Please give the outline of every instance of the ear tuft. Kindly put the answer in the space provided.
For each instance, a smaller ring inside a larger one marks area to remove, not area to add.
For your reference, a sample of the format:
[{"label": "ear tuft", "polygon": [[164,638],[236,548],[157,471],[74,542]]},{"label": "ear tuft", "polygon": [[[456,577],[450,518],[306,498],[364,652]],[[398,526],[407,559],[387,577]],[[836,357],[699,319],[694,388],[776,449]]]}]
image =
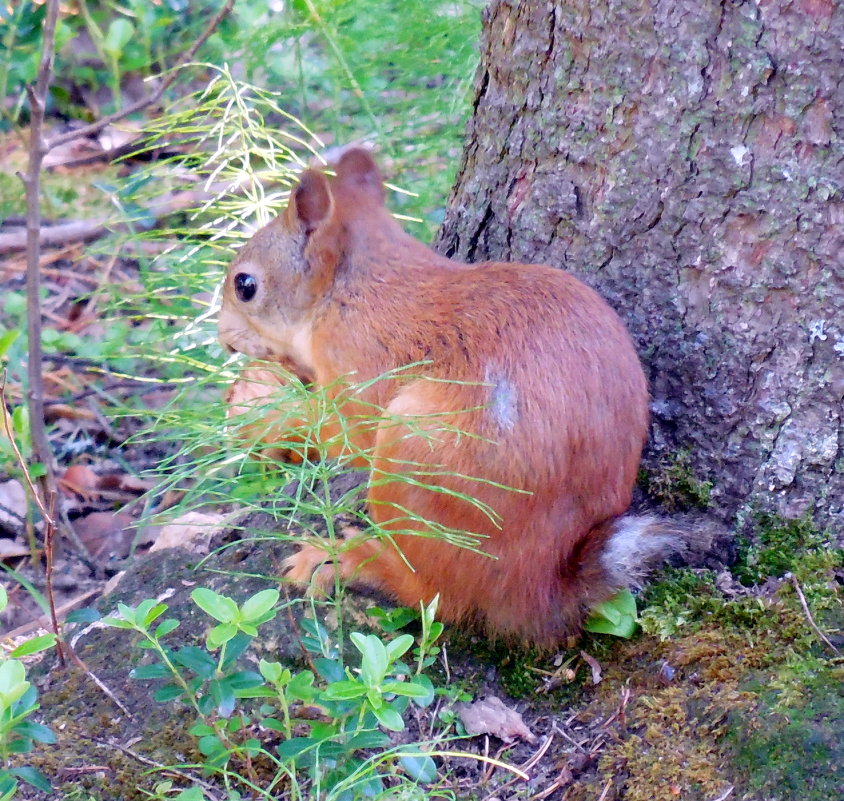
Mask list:
[{"label": "ear tuft", "polygon": [[359,147],[350,147],[343,152],[335,166],[336,173],[338,182],[346,187],[356,189],[383,204],[384,198],[383,181],[380,172],[371,155],[366,149]]},{"label": "ear tuft", "polygon": [[332,198],[327,179],[323,173],[313,170],[306,170],[301,176],[298,186],[294,189],[291,199],[291,205],[296,216],[303,226],[307,234],[312,233],[330,214],[332,207]]}]

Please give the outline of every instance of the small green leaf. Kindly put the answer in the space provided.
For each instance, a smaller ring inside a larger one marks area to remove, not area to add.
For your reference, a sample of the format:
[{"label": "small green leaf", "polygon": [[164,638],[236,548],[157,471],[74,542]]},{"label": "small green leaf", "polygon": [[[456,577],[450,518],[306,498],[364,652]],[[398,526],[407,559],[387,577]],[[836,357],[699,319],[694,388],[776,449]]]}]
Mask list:
[{"label": "small green leaf", "polygon": [[425,696],[414,697],[414,702],[416,705],[424,708],[429,706],[433,701],[435,697],[435,689],[429,677],[423,674],[414,677],[413,682],[418,686],[425,688],[426,692]]},{"label": "small green leaf", "polygon": [[414,639],[410,634],[404,634],[389,642],[386,646],[387,653],[390,663],[399,658],[413,645]]},{"label": "small green leaf", "polygon": [[182,666],[191,670],[199,676],[207,679],[212,677],[216,670],[216,660],[204,650],[196,646],[186,646],[173,652],[173,660]]},{"label": "small green leaf", "polygon": [[28,444],[30,435],[29,414],[27,406],[16,406],[12,413],[12,425],[14,433],[24,442]]},{"label": "small green leaf", "polygon": [[168,678],[171,674],[167,666],[162,663],[154,663],[140,666],[130,671],[129,676],[134,679],[141,680],[146,680],[164,678]]},{"label": "small green leaf", "polygon": [[382,692],[405,696],[413,698],[427,698],[430,694],[429,689],[413,681],[401,682],[390,681],[384,683],[381,687]]},{"label": "small green leaf", "polygon": [[28,766],[11,768],[9,772],[23,781],[44,792],[50,793],[53,789],[48,779],[36,768]]},{"label": "small green leaf", "polygon": [[224,745],[216,735],[208,735],[199,739],[197,745],[201,752],[206,756],[214,756],[220,754],[226,750]]},{"label": "small green leaf", "polygon": [[308,671],[303,671],[294,675],[287,687],[287,693],[290,698],[303,701],[309,701],[313,698],[316,691],[313,686],[314,682],[314,676],[312,672]]},{"label": "small green leaf", "polygon": [[438,776],[436,765],[430,756],[421,754],[417,755],[401,755],[399,760],[406,773],[416,782],[431,783],[435,782]]},{"label": "small green leaf", "polygon": [[119,57],[123,49],[130,41],[134,33],[134,27],[130,21],[122,17],[120,17],[111,21],[103,42],[103,49],[113,58]]},{"label": "small green leaf", "polygon": [[169,684],[159,687],[153,694],[153,699],[159,703],[165,703],[178,698],[183,694],[182,688],[175,684]]},{"label": "small green leaf", "polygon": [[360,732],[352,737],[347,744],[349,750],[382,748],[386,746],[390,743],[390,736],[383,732],[377,729],[373,729]]},{"label": "small green leaf", "polygon": [[23,696],[30,688],[30,684],[26,679],[26,673],[23,664],[13,659],[0,662],[0,701],[3,707],[10,707]]},{"label": "small green leaf", "polygon": [[361,671],[362,677],[367,684],[376,685],[383,681],[389,662],[386,648],[380,639],[374,635],[364,635],[358,632],[354,632],[349,636],[353,643],[362,654]]},{"label": "small green leaf", "polygon": [[188,730],[189,734],[195,737],[205,736],[214,734],[214,728],[203,722],[198,722]]},{"label": "small green leaf", "polygon": [[20,329],[11,329],[0,334],[0,358],[3,357],[21,333]]},{"label": "small green leaf", "polygon": [[29,639],[10,652],[9,656],[15,658],[21,657],[37,653],[48,649],[54,646],[56,639],[55,634],[50,633]]},{"label": "small green leaf", "polygon": [[229,718],[235,709],[236,699],[232,688],[227,680],[215,680],[209,683],[209,690],[217,708],[217,711],[221,718]]},{"label": "small green leaf", "polygon": [[347,680],[330,684],[324,691],[324,696],[331,700],[349,700],[361,697],[367,694],[367,687],[359,682],[352,680]]},{"label": "small green leaf", "polygon": [[195,588],[191,594],[193,602],[210,616],[223,623],[229,623],[238,619],[239,615],[239,610],[236,603],[231,599],[206,588]]},{"label": "small green leaf", "polygon": [[257,593],[245,601],[241,607],[241,616],[244,621],[253,622],[270,612],[279,600],[280,594],[278,590],[274,589],[266,589]]},{"label": "small green leaf", "polygon": [[373,712],[381,725],[390,730],[398,732],[404,730],[404,722],[400,714],[388,706],[384,706],[378,709],[373,708]]},{"label": "small green leaf", "polygon": [[209,631],[206,640],[206,645],[209,650],[215,650],[235,637],[238,632],[238,627],[233,623],[222,623]]},{"label": "small green leaf", "polygon": [[106,617],[102,619],[103,624],[107,626],[123,629],[133,629],[135,628],[132,622],[121,618],[111,617]]},{"label": "small green leaf", "polygon": [[29,738],[33,740],[47,744],[52,744],[57,742],[57,738],[54,732],[47,726],[28,720],[20,723],[14,727],[14,731],[21,736]]},{"label": "small green leaf", "polygon": [[69,613],[66,618],[66,621],[70,623],[78,623],[89,624],[101,620],[102,616],[98,610],[90,607],[86,607],[75,610]]},{"label": "small green leaf", "polygon": [[342,663],[337,659],[321,658],[313,659],[313,663],[319,674],[328,683],[345,680],[346,676]]},{"label": "small green leaf", "polygon": [[172,618],[168,618],[161,622],[156,628],[154,634],[155,638],[158,639],[162,638],[173,631],[181,624],[179,620]]},{"label": "small green leaf", "polygon": [[629,638],[635,633],[638,619],[635,600],[631,592],[626,589],[619,592],[608,600],[594,607],[590,616],[584,624],[584,630],[595,633],[608,634],[624,638]]},{"label": "small green leaf", "polygon": [[278,662],[272,662],[262,659],[259,662],[259,671],[265,680],[273,684],[278,684],[283,686],[289,682],[292,676],[290,670],[285,668]]},{"label": "small green leaf", "polygon": [[295,737],[287,740],[279,744],[276,749],[279,756],[282,760],[292,760],[301,755],[311,750],[316,746],[318,742],[315,738],[307,737]]},{"label": "small green leaf", "polygon": [[366,611],[371,616],[379,620],[379,623],[382,629],[387,632],[393,632],[402,628],[414,620],[419,619],[419,612],[413,609],[405,607],[401,607],[396,609],[386,610],[379,607],[372,607]]}]

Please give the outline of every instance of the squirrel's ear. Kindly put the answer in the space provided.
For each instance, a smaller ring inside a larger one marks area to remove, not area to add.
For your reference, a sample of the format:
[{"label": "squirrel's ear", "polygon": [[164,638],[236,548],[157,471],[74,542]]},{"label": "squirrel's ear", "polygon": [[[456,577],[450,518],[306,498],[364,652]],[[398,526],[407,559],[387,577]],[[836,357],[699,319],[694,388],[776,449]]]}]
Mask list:
[{"label": "squirrel's ear", "polygon": [[289,212],[293,218],[297,219],[304,229],[306,234],[310,234],[331,214],[333,202],[327,178],[321,171],[307,170],[302,173],[298,186],[292,192],[289,204]]},{"label": "squirrel's ear", "polygon": [[335,166],[336,173],[338,182],[347,187],[353,188],[382,203],[384,202],[383,180],[378,168],[368,151],[359,147],[350,147],[343,152]]}]

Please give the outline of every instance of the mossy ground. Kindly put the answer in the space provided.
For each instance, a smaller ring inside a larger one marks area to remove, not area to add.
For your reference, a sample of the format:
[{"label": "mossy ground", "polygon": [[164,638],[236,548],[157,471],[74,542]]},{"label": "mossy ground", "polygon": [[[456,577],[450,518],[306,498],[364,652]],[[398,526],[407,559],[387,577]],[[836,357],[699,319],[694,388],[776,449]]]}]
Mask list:
[{"label": "mossy ground", "polygon": [[[456,798],[495,796],[503,800],[528,798],[560,783],[549,798],[570,801],[650,801],[654,799],[774,801],[825,801],[844,797],[844,661],[833,649],[844,650],[844,554],[806,523],[758,517],[752,543],[741,550],[735,572],[670,568],[639,599],[643,631],[629,641],[590,635],[556,655],[542,655],[450,629],[446,645],[449,667],[436,678],[452,698],[464,689],[476,697],[493,692],[518,709],[535,734],[551,739],[550,747],[531,768],[532,784],[510,783],[512,775],[469,760],[442,760],[443,782],[455,781]],[[129,680],[128,673],[142,653],[110,631],[100,634],[79,654],[120,698],[134,698],[132,720],[118,714],[109,700],[85,678],[52,677],[41,693],[45,719],[59,735],[59,745],[38,751],[27,760],[55,779],[64,797],[140,799],[163,776],[114,745],[130,743],[133,751],[164,766],[202,761],[187,730],[193,719],[177,709],[151,701],[152,690]],[[186,565],[141,563],[131,584],[121,584],[128,604],[155,593],[156,581],[192,587],[197,579],[191,559]],[[239,572],[227,586],[226,571],[213,571],[218,591],[244,594],[242,559],[260,559],[260,566],[248,574],[269,576],[278,560],[269,558],[266,544],[242,553],[224,552]],[[500,757],[516,765],[528,763],[542,746],[541,741],[500,746]],[[461,750],[492,754],[498,741],[478,737],[458,744]],[[603,677],[596,685],[582,651],[599,663]],[[437,721],[420,717],[413,731],[429,732]],[[279,653],[280,634],[260,647]],[[831,644],[823,643],[812,623],[825,633]],[[351,626],[362,629],[364,620],[354,618]]]},{"label": "mossy ground", "polygon": [[[546,658],[531,652],[459,637],[454,644],[471,650],[480,665],[495,665],[494,678],[501,690],[525,700],[533,713],[571,719],[583,752],[559,757],[566,764],[586,763],[565,789],[565,801],[681,799],[707,801],[723,797],[756,801],[827,801],[844,797],[844,659],[833,650],[844,651],[844,555],[807,521],[787,521],[759,514],[732,570],[667,569],[639,598],[643,632],[629,642],[588,635],[562,657]],[[547,696],[536,695],[544,676],[561,675],[560,662],[570,678]],[[490,672],[480,669],[466,676],[468,689],[476,693],[489,691]],[[589,666],[577,655],[580,648],[600,662],[604,678],[593,687]],[[827,635],[831,645],[822,642],[803,606],[804,600],[814,623]]]}]

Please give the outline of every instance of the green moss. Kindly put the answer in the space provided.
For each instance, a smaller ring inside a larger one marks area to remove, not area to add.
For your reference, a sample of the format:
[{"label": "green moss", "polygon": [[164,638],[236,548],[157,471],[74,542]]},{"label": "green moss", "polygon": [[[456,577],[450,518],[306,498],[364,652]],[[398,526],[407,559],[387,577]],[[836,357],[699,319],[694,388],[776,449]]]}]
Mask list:
[{"label": "green moss", "polygon": [[646,493],[669,511],[681,511],[693,509],[705,509],[710,506],[711,500],[712,483],[708,481],[701,481],[694,475],[691,465],[691,455],[687,450],[678,452],[662,457],[653,470],[641,469],[639,475],[639,484]]},{"label": "green moss", "polygon": [[795,570],[800,560],[808,554],[817,553],[823,546],[823,536],[815,527],[809,516],[798,519],[786,519],[770,513],[761,513],[754,516],[753,535],[739,539],[737,560],[733,568],[734,575],[744,584],[748,586],[762,582],[770,577],[778,577]]},{"label": "green moss", "polygon": [[731,720],[729,735],[735,761],[750,789],[767,797],[805,801],[821,801],[844,797],[844,728],[844,669],[840,665],[836,668],[823,667],[811,677],[806,677],[798,697],[791,697],[785,706],[781,701],[781,691],[775,690],[762,693],[752,715],[735,715]]}]

